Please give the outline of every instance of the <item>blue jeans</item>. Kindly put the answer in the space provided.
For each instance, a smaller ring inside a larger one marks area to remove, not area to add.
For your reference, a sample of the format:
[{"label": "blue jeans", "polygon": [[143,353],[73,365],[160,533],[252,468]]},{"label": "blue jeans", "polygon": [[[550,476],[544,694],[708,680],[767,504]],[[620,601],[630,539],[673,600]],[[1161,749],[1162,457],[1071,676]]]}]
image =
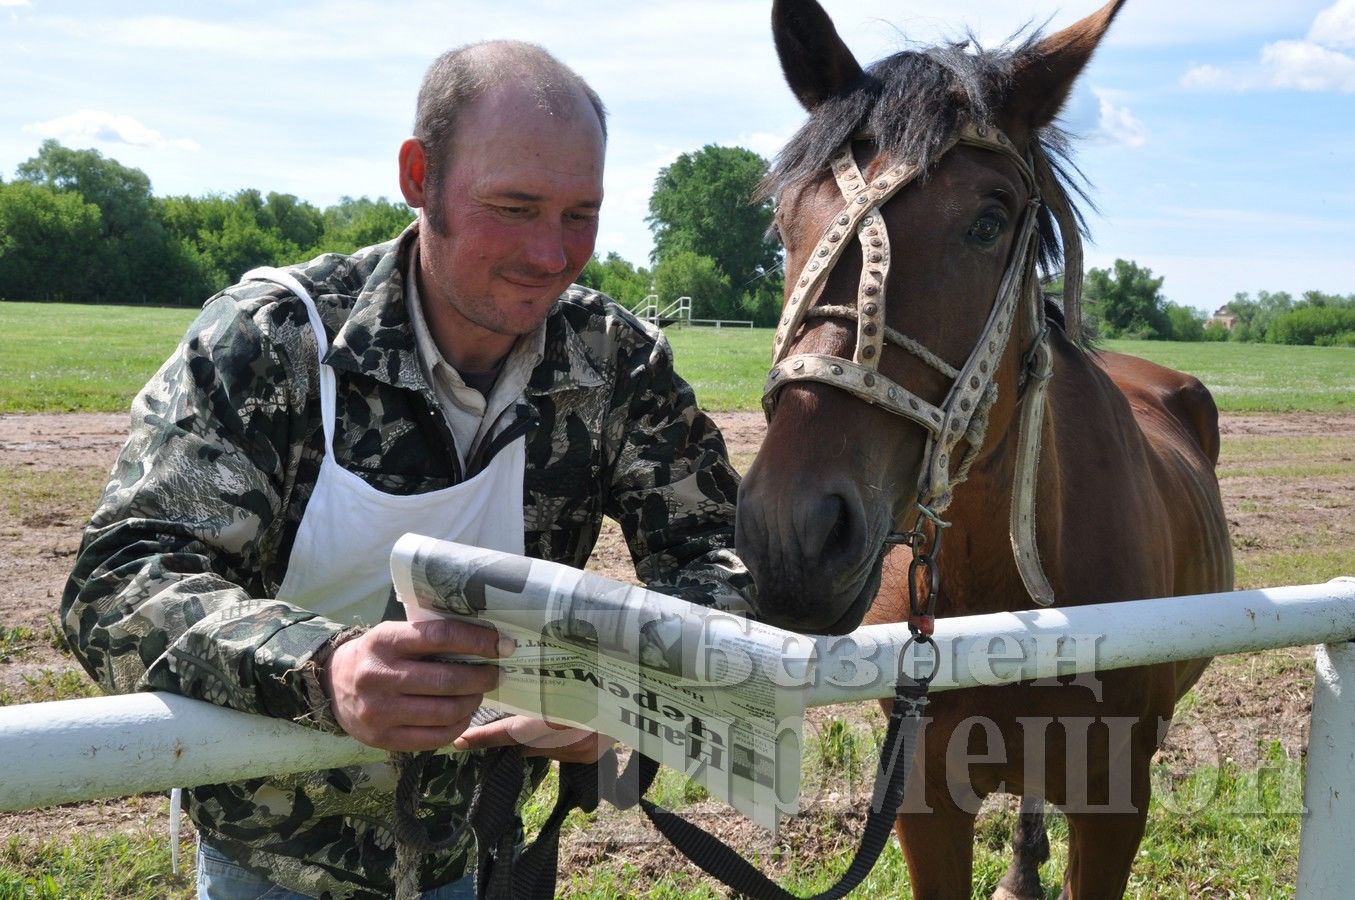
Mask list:
[{"label": "blue jeans", "polygon": [[[237,864],[209,845],[199,841],[197,853],[197,895],[200,900],[310,900],[312,899],[279,886]],[[473,872],[458,880],[431,890],[420,895],[421,900],[475,900],[474,877]]]}]

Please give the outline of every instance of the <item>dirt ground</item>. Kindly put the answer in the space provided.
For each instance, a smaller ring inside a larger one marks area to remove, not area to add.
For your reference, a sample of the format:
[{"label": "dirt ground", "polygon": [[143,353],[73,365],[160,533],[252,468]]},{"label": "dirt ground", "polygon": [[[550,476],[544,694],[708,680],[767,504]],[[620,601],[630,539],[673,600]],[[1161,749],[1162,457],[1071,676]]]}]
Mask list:
[{"label": "dirt ground", "polygon": [[[56,674],[78,668],[55,636],[55,614],[83,525],[125,434],[126,414],[0,416],[0,480],[0,486],[15,483],[14,473],[31,473],[49,488],[0,494],[0,635],[25,634],[0,645],[0,698],[42,699],[40,686]],[[1278,743],[1290,759],[1302,753],[1311,694],[1311,655],[1308,649],[1292,649],[1215,663],[1197,687],[1195,700],[1180,718],[1163,756],[1176,769],[1231,760],[1243,765],[1256,761],[1258,748]],[[1292,481],[1238,473],[1222,481],[1238,559],[1295,546],[1295,537],[1320,536],[1322,543],[1342,548],[1355,545],[1355,479],[1347,450],[1329,466]],[[164,831],[163,798],[146,797],[0,816],[0,842],[10,835],[34,837],[84,831]],[[1350,436],[1355,449],[1355,414],[1283,414],[1224,415],[1225,475],[1228,471],[1227,440],[1234,437]],[[749,459],[763,438],[761,413],[716,414],[734,457]],[[614,530],[606,530],[590,567],[620,579],[632,578],[628,554]],[[565,846],[565,868],[590,865],[609,850],[579,841]],[[756,838],[751,824],[746,835],[726,834],[743,842]],[[850,802],[841,811],[848,818],[856,815]],[[638,827],[631,818],[617,828]],[[722,818],[713,807],[709,819]],[[815,721],[833,714],[818,712]]]}]

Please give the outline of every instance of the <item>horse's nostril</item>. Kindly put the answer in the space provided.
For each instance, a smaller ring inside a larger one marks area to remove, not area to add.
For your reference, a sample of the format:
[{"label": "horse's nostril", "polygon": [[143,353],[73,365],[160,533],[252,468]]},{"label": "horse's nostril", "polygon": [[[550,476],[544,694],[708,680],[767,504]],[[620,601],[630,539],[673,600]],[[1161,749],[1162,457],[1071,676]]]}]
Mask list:
[{"label": "horse's nostril", "polygon": [[834,556],[850,545],[853,531],[853,507],[848,499],[838,494],[828,494],[822,497],[810,514],[802,529],[802,547],[808,559],[822,561]]},{"label": "horse's nostril", "polygon": [[838,508],[837,515],[825,539],[824,546],[824,554],[827,555],[848,542],[851,534],[851,519],[846,501],[839,496],[834,496]]}]

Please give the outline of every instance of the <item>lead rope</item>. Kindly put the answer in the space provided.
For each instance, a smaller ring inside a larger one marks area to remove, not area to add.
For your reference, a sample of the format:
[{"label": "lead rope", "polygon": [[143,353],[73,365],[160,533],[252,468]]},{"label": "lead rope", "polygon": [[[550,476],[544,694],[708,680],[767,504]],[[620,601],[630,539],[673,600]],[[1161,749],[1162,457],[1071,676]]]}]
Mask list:
[{"label": "lead rope", "polygon": [[[870,810],[859,847],[845,873],[832,887],[811,896],[808,900],[835,900],[844,896],[861,883],[873,868],[889,837],[897,814],[903,803],[905,789],[923,728],[928,688],[932,675],[917,680],[900,671],[877,772]],[[650,821],[684,856],[703,870],[740,894],[762,900],[800,900],[799,895],[790,893],[755,868],[719,839],[698,826],[642,798],[639,802]],[[917,641],[931,643],[931,638],[918,636]]]},{"label": "lead rope", "polygon": [[[846,871],[835,884],[805,900],[837,900],[858,886],[872,870],[886,844],[899,811],[903,807],[906,789],[925,724],[929,686],[939,668],[939,653],[933,640],[935,603],[939,594],[939,571],[936,565],[943,530],[950,525],[921,503],[917,528],[905,534],[892,533],[889,543],[906,543],[915,553],[909,572],[910,617],[907,622],[911,635],[900,654],[898,676],[886,734],[879,759],[870,808],[860,844]],[[740,894],[762,900],[802,900],[762,874],[721,840],[671,812],[641,798],[640,803],[649,820],[690,861]],[[929,672],[915,678],[905,670],[908,647],[929,647],[933,661]],[[922,522],[930,522],[934,533],[929,543]]]}]

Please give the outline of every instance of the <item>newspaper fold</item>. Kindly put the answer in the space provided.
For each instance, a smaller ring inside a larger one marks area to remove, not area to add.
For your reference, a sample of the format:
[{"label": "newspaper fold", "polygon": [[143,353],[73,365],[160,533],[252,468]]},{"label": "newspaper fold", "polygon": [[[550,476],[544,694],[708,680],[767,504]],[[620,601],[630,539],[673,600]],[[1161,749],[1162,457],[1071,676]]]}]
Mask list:
[{"label": "newspaper fold", "polygon": [[498,688],[484,696],[485,706],[603,733],[694,780],[758,824],[775,832],[780,815],[798,812],[803,714],[816,660],[814,639],[555,563],[408,534],[392,550],[391,569],[397,596],[411,621],[450,616],[489,625],[518,642],[516,653],[502,660],[457,660],[500,665],[504,674]]}]

